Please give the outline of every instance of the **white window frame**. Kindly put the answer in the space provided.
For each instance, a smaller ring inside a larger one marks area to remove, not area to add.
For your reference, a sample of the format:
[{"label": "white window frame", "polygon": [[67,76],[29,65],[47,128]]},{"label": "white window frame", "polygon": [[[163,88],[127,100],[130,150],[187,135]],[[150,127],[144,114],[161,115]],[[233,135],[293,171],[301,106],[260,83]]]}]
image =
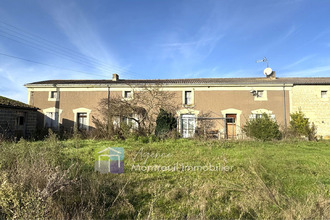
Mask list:
[{"label": "white window frame", "polygon": [[[258,89],[260,90],[258,90],[257,88],[256,92],[256,96],[255,94],[254,99],[256,101],[267,101],[268,100],[267,95],[267,90]],[[261,97],[258,97],[258,92],[261,92],[262,90],[263,94]]]},{"label": "white window frame", "polygon": [[[138,125],[139,127],[138,123],[133,119],[138,119],[138,115],[137,114],[133,114],[132,116],[128,118],[126,117],[125,116],[126,120],[126,124],[129,126],[131,126],[131,129],[134,130],[138,130]],[[125,120],[124,118],[123,120]]]},{"label": "white window frame", "polygon": [[198,121],[197,119],[200,111],[191,109],[182,109],[176,112],[176,113],[178,120],[176,121],[180,122],[177,124],[179,125],[178,128],[179,133],[182,134],[181,115],[195,115],[195,130],[198,126]]},{"label": "white window frame", "polygon": [[[122,96],[124,100],[129,100],[133,99],[134,95],[134,94],[133,90],[123,90],[122,92]],[[127,98],[126,96],[125,98],[125,93],[127,92],[131,92],[131,97]]]},{"label": "white window frame", "polygon": [[128,118],[123,116],[122,117],[118,116],[115,116],[113,119],[113,124],[115,127],[116,128],[120,128],[121,123],[124,123],[126,121],[125,125],[131,126],[131,129],[134,130],[138,130],[139,126],[138,121],[137,123],[134,119],[138,120],[139,118],[140,117],[136,114],[133,114],[132,116]]},{"label": "white window frame", "polygon": [[[59,99],[59,91],[57,90],[50,90],[49,93],[48,97],[48,101],[58,101]],[[57,93],[57,97],[56,98],[52,98],[52,92],[56,92]]]},{"label": "white window frame", "polygon": [[[196,116],[193,114],[183,114],[181,115],[180,116],[181,132],[183,138],[190,138],[194,137],[196,129]],[[189,121],[188,121],[189,119],[193,119],[193,127],[191,136],[190,137],[189,130],[190,129],[186,130],[188,131],[186,136],[184,133],[183,126],[183,120],[187,120],[187,122],[188,128],[189,128]]]},{"label": "white window frame", "polygon": [[[328,90],[324,90],[326,89],[322,90],[321,89],[320,95],[321,99],[328,99],[329,95],[328,94]],[[325,97],[322,97],[322,93],[325,92]]]},{"label": "white window frame", "polygon": [[46,125],[47,113],[51,112],[53,113],[58,112],[58,124],[57,129],[59,129],[60,122],[61,118],[62,109],[58,109],[54,107],[49,108],[45,109],[42,110],[44,115],[44,128]]},{"label": "white window frame", "polygon": [[[227,114],[236,114],[236,123],[235,121],[236,127],[236,135],[237,137],[241,134],[241,128],[240,130],[241,126],[240,117],[242,113],[242,111],[237,109],[231,108],[223,110],[222,109],[221,113],[223,117],[226,117]],[[224,133],[224,130],[221,131]]]},{"label": "white window frame", "polygon": [[[194,89],[186,89],[182,91],[182,105],[185,107],[193,107],[195,102],[194,99]],[[186,96],[186,92],[191,92],[191,102],[190,104],[186,104],[185,102],[186,98],[185,94]]]},{"label": "white window frame", "polygon": [[86,120],[87,122],[86,127],[87,125],[86,131],[89,131],[90,123],[89,125],[90,118],[90,114],[92,110],[85,108],[76,108],[78,109],[73,109],[74,117],[74,125],[76,129],[78,124],[78,123],[77,119],[78,121],[78,113],[85,113],[87,114],[87,118]]},{"label": "white window frame", "polygon": [[256,119],[256,115],[266,113],[268,116],[269,114],[269,117],[275,120],[276,118],[272,111],[271,110],[263,109],[258,109],[251,111],[251,116],[250,114],[249,119]]}]

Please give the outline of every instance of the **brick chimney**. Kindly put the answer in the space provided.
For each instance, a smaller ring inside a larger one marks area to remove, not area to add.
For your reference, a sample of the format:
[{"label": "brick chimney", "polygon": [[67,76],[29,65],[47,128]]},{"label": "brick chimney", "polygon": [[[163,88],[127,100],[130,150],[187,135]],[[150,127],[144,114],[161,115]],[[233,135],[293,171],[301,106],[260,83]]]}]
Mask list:
[{"label": "brick chimney", "polygon": [[272,79],[270,80],[275,80],[276,78],[276,74],[275,73],[277,72],[273,71],[272,71],[271,75],[268,76],[268,78]]},{"label": "brick chimney", "polygon": [[117,74],[113,74],[112,81],[118,81],[119,79],[119,75]]}]

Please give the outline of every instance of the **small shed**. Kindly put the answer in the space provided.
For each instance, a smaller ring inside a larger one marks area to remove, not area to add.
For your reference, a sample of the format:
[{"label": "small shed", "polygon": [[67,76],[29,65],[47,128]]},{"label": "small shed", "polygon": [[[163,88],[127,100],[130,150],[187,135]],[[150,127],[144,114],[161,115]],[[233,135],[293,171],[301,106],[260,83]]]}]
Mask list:
[{"label": "small shed", "polygon": [[3,138],[7,139],[8,138],[18,138],[22,137],[26,138],[30,137],[34,134],[36,130],[37,120],[37,113],[38,108],[15,100],[0,96],[0,139]]}]

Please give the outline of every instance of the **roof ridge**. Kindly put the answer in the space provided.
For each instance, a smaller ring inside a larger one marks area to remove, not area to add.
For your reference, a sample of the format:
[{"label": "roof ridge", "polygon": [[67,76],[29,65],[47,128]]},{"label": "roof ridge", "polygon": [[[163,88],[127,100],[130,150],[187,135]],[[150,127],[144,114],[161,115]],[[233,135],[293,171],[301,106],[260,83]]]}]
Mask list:
[{"label": "roof ridge", "polygon": [[206,84],[210,83],[231,84],[243,83],[244,84],[248,83],[257,84],[263,83],[272,84],[281,83],[304,84],[330,84],[330,77],[278,77],[275,79],[270,79],[266,77],[244,77],[240,78],[194,78],[172,79],[121,79],[114,81],[111,79],[75,79],[53,80],[48,80],[29,83],[24,86],[39,85],[64,84],[114,84],[147,83],[155,83],[178,84]]},{"label": "roof ridge", "polygon": [[2,96],[0,96],[0,106],[17,107],[27,108],[34,109],[38,109],[37,107],[27,104],[24,103],[16,100],[12,99]]}]

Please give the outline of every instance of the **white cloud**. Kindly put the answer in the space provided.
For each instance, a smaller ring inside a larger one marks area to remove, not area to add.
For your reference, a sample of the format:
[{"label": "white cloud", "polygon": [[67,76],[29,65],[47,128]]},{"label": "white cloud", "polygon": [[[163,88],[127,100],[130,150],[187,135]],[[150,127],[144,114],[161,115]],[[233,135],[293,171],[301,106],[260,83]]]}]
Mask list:
[{"label": "white cloud", "polygon": [[309,60],[314,57],[315,57],[315,54],[311,55],[309,55],[302,58],[282,68],[283,70],[288,69],[289,69],[305,62],[305,61]]},{"label": "white cloud", "polygon": [[290,77],[308,77],[312,76],[325,77],[329,77],[330,67],[330,65],[326,65],[328,66],[314,67],[316,68],[303,69],[295,71],[287,72],[285,72],[285,76]]},{"label": "white cloud", "polygon": [[[57,2],[49,5],[47,1],[47,5],[43,5],[45,9],[50,12],[50,13],[54,19],[56,24],[62,31],[67,37],[72,44],[84,55],[95,59],[102,62],[102,64],[90,63],[97,69],[99,73],[110,75],[115,72],[120,74],[127,71],[129,66],[122,67],[117,60],[117,58],[110,52],[109,45],[105,43],[98,33],[98,31],[96,27],[91,20],[89,20],[79,6],[72,2]],[[101,65],[103,64],[107,66]]]}]

